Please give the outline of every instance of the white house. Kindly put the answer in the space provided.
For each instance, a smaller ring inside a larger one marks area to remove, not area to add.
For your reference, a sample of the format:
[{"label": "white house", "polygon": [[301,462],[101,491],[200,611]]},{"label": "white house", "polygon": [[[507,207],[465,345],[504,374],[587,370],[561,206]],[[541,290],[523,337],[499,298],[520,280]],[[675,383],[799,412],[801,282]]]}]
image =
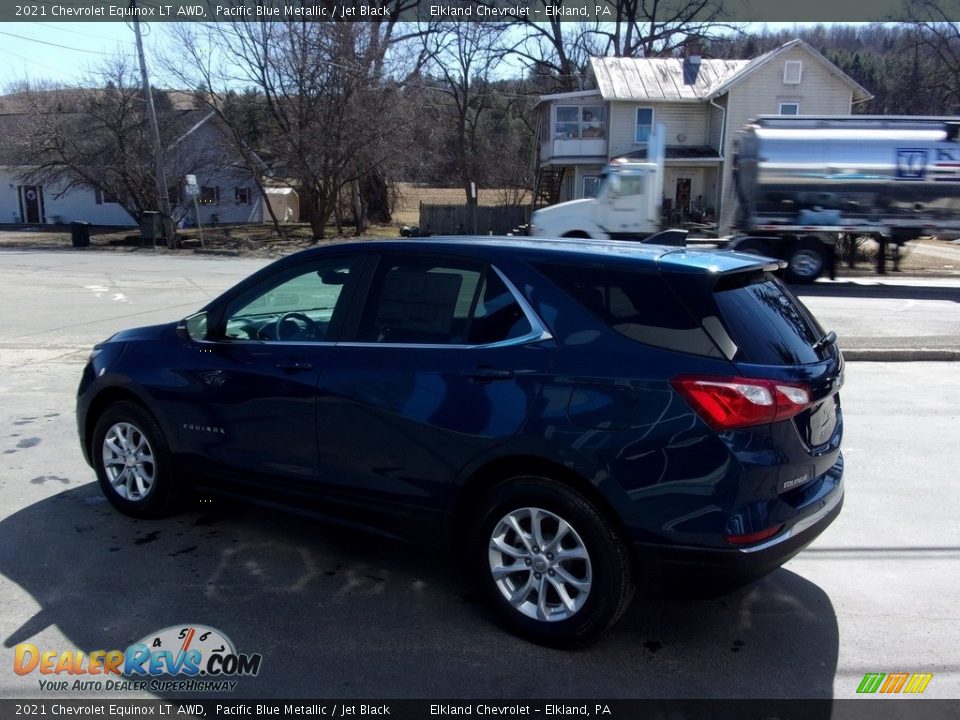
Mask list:
[{"label": "white house", "polygon": [[591,58],[588,68],[588,90],[541,96],[537,144],[537,202],[551,203],[594,195],[603,165],[615,157],[645,157],[648,136],[655,123],[665,125],[667,145],[663,204],[683,219],[699,209],[718,217],[721,232],[730,231],[736,202],[732,179],[732,162],[737,132],[750,118],[772,114],[847,115],[855,104],[871,99],[871,94],[804,41],[796,39],[752,60],[703,59],[696,46],[689,46],[684,58]]},{"label": "white house", "polygon": [[[197,177],[200,193],[196,200],[184,194],[184,178],[179,173],[167,179],[170,186],[175,219],[194,225],[198,218],[201,224],[270,222],[269,212],[265,210],[261,196],[247,169],[242,164],[229,162],[203,163],[198,168],[188,160],[200,157],[211,147],[223,145],[214,124],[214,114],[195,110],[184,110],[196,116],[196,121],[168,151],[176,168],[186,169]],[[0,98],[0,131],[7,139],[8,154],[0,148],[0,224],[59,224],[81,221],[104,226],[134,226],[135,221],[118,201],[93,187],[74,187],[67,190],[64,183],[30,184],[25,178],[31,167],[13,164],[10,139],[22,135],[22,128],[32,121],[29,113],[18,112],[16,103],[3,103]]]}]

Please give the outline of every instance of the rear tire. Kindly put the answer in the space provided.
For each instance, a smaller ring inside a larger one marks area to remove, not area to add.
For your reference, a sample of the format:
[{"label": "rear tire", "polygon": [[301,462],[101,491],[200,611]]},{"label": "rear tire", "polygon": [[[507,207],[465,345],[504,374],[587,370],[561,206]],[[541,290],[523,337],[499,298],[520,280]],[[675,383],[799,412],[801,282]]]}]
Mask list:
[{"label": "rear tire", "polygon": [[787,280],[796,283],[804,284],[814,282],[823,272],[826,266],[827,260],[823,244],[817,240],[804,239],[798,242],[791,250],[788,259],[788,264],[786,275]]},{"label": "rear tire", "polygon": [[91,453],[101,490],[113,506],[122,513],[137,518],[153,518],[165,516],[172,511],[179,496],[168,445],[156,420],[140,404],[122,400],[108,407],[97,421],[93,434]]},{"label": "rear tire", "polygon": [[485,598],[500,622],[510,631],[533,642],[554,647],[581,647],[593,642],[617,622],[630,603],[634,592],[632,556],[626,543],[594,502],[572,488],[544,477],[521,476],[503,483],[482,499],[473,520],[470,565]]}]

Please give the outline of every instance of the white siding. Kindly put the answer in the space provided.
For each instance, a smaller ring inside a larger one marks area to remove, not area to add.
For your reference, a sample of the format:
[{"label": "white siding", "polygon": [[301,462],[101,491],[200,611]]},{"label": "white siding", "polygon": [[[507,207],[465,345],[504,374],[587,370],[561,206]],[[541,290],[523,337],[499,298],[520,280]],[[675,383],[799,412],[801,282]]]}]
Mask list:
[{"label": "white siding", "polygon": [[611,103],[609,137],[610,135],[610,158],[638,150],[641,146],[635,143],[636,111],[637,107],[649,107],[654,109],[654,123],[664,123],[666,131],[666,140],[668,145],[705,145],[707,141],[708,105],[704,103]]}]

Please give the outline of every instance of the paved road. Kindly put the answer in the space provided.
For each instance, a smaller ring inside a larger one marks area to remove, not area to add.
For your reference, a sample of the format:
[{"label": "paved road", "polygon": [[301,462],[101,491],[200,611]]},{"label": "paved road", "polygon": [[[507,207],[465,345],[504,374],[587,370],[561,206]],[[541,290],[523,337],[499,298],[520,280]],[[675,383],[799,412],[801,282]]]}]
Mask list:
[{"label": "paved road", "polygon": [[[0,625],[0,697],[42,696],[35,677],[10,673],[14,645],[28,641],[44,649],[85,650],[120,648],[160,628],[185,622],[205,623],[225,631],[242,651],[264,654],[262,674],[238,687],[237,696],[313,697],[850,697],[867,671],[933,672],[927,696],[960,698],[959,632],[954,601],[960,594],[960,489],[955,472],[960,379],[954,363],[850,363],[844,392],[848,499],[840,519],[806,552],[759,583],[721,599],[694,601],[639,600],[612,636],[582,652],[566,653],[535,647],[502,633],[455,579],[455,567],[434,552],[318,526],[313,522],[257,509],[215,503],[160,522],[134,522],[107,507],[77,449],[72,413],[76,382],[89,345],[119,328],[180,317],[259,265],[260,261],[111,254],[0,253],[0,306],[7,310],[0,334]],[[889,317],[897,325],[915,322],[910,308]]]},{"label": "paved road", "polygon": [[851,355],[856,351],[873,350],[954,350],[960,359],[960,279],[924,279],[891,275],[886,277],[874,277],[818,282],[809,286],[797,286],[795,290],[820,321],[824,328],[835,330],[842,346]]}]

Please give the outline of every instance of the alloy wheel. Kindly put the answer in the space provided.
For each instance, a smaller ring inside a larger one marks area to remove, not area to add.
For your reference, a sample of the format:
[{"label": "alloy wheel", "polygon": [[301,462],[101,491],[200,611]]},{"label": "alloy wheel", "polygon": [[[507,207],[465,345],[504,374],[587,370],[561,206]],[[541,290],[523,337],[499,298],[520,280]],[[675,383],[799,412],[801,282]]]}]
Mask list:
[{"label": "alloy wheel", "polygon": [[555,622],[568,619],[582,609],[589,595],[593,580],[589,554],[579,534],[568,522],[554,513],[540,508],[526,507],[510,511],[495,525],[488,544],[489,568],[497,588],[506,600],[519,612],[528,617],[545,622]]}]

